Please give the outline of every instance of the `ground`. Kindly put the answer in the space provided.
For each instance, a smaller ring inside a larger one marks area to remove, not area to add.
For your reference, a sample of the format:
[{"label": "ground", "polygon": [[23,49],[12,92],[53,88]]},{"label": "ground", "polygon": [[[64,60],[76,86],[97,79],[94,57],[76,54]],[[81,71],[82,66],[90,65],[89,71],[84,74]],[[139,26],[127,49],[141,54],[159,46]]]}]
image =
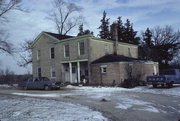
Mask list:
[{"label": "ground", "polygon": [[41,121],[47,120],[54,121],[176,121],[180,120],[180,85],[176,85],[172,88],[159,88],[155,89],[150,86],[136,87],[137,88],[128,89],[117,87],[85,87],[69,86],[65,87],[60,90],[53,91],[31,90],[24,91],[5,86],[0,86],[0,121],[25,121],[23,120],[31,121],[36,120]]}]

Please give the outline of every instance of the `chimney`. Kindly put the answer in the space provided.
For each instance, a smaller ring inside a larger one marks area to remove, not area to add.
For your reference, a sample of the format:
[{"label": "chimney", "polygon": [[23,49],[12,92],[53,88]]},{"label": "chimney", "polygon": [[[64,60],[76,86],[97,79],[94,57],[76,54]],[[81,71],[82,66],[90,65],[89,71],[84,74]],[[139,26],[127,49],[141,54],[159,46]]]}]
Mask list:
[{"label": "chimney", "polygon": [[111,25],[111,29],[112,39],[114,41],[113,45],[114,55],[117,55],[118,49],[118,26],[117,22],[115,22]]}]

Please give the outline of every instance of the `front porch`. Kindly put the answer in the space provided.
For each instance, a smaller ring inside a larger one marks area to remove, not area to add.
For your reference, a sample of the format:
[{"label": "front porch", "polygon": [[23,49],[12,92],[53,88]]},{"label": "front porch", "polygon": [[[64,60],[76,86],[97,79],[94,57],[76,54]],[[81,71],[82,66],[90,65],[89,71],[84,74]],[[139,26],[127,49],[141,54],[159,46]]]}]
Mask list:
[{"label": "front porch", "polygon": [[80,61],[73,61],[63,62],[62,65],[62,80],[66,82],[70,82],[71,84],[82,83],[88,83],[89,81],[89,76],[88,65],[88,61],[84,60],[85,61],[80,60],[82,61],[78,60]]}]

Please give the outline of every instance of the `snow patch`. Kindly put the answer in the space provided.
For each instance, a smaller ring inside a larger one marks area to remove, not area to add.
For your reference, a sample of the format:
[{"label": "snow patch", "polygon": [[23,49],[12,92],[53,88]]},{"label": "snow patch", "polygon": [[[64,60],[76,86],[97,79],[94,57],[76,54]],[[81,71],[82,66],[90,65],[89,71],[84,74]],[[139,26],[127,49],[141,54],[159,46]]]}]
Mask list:
[{"label": "snow patch", "polygon": [[60,95],[56,94],[38,94],[24,93],[11,93],[14,95],[24,96],[35,97],[60,97]]},{"label": "snow patch", "polygon": [[0,88],[9,88],[12,87],[7,84],[0,84]]},{"label": "snow patch", "polygon": [[102,116],[102,115],[100,112],[94,111],[88,107],[77,104],[75,104],[63,102],[53,100],[49,100],[32,98],[19,98],[9,99],[8,97],[6,98],[1,98],[0,96],[0,111],[1,109],[0,115],[0,119],[3,121],[13,121],[17,120],[18,121],[37,121],[35,120],[42,121],[46,120],[53,121],[108,121],[108,119]]},{"label": "snow patch", "polygon": [[156,108],[152,106],[146,106],[142,108],[138,108],[135,110],[142,110],[156,113],[159,113],[159,110]]}]

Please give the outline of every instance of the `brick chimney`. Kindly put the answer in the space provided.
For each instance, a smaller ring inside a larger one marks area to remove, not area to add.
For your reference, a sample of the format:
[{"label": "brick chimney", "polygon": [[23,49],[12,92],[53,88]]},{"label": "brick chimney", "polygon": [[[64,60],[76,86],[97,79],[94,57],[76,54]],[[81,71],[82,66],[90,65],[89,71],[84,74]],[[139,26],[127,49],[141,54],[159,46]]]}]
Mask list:
[{"label": "brick chimney", "polygon": [[118,26],[117,22],[114,22],[111,26],[111,31],[112,39],[114,42],[113,46],[113,50],[114,52],[113,51],[114,55],[117,55],[118,53],[117,54],[118,50]]}]

